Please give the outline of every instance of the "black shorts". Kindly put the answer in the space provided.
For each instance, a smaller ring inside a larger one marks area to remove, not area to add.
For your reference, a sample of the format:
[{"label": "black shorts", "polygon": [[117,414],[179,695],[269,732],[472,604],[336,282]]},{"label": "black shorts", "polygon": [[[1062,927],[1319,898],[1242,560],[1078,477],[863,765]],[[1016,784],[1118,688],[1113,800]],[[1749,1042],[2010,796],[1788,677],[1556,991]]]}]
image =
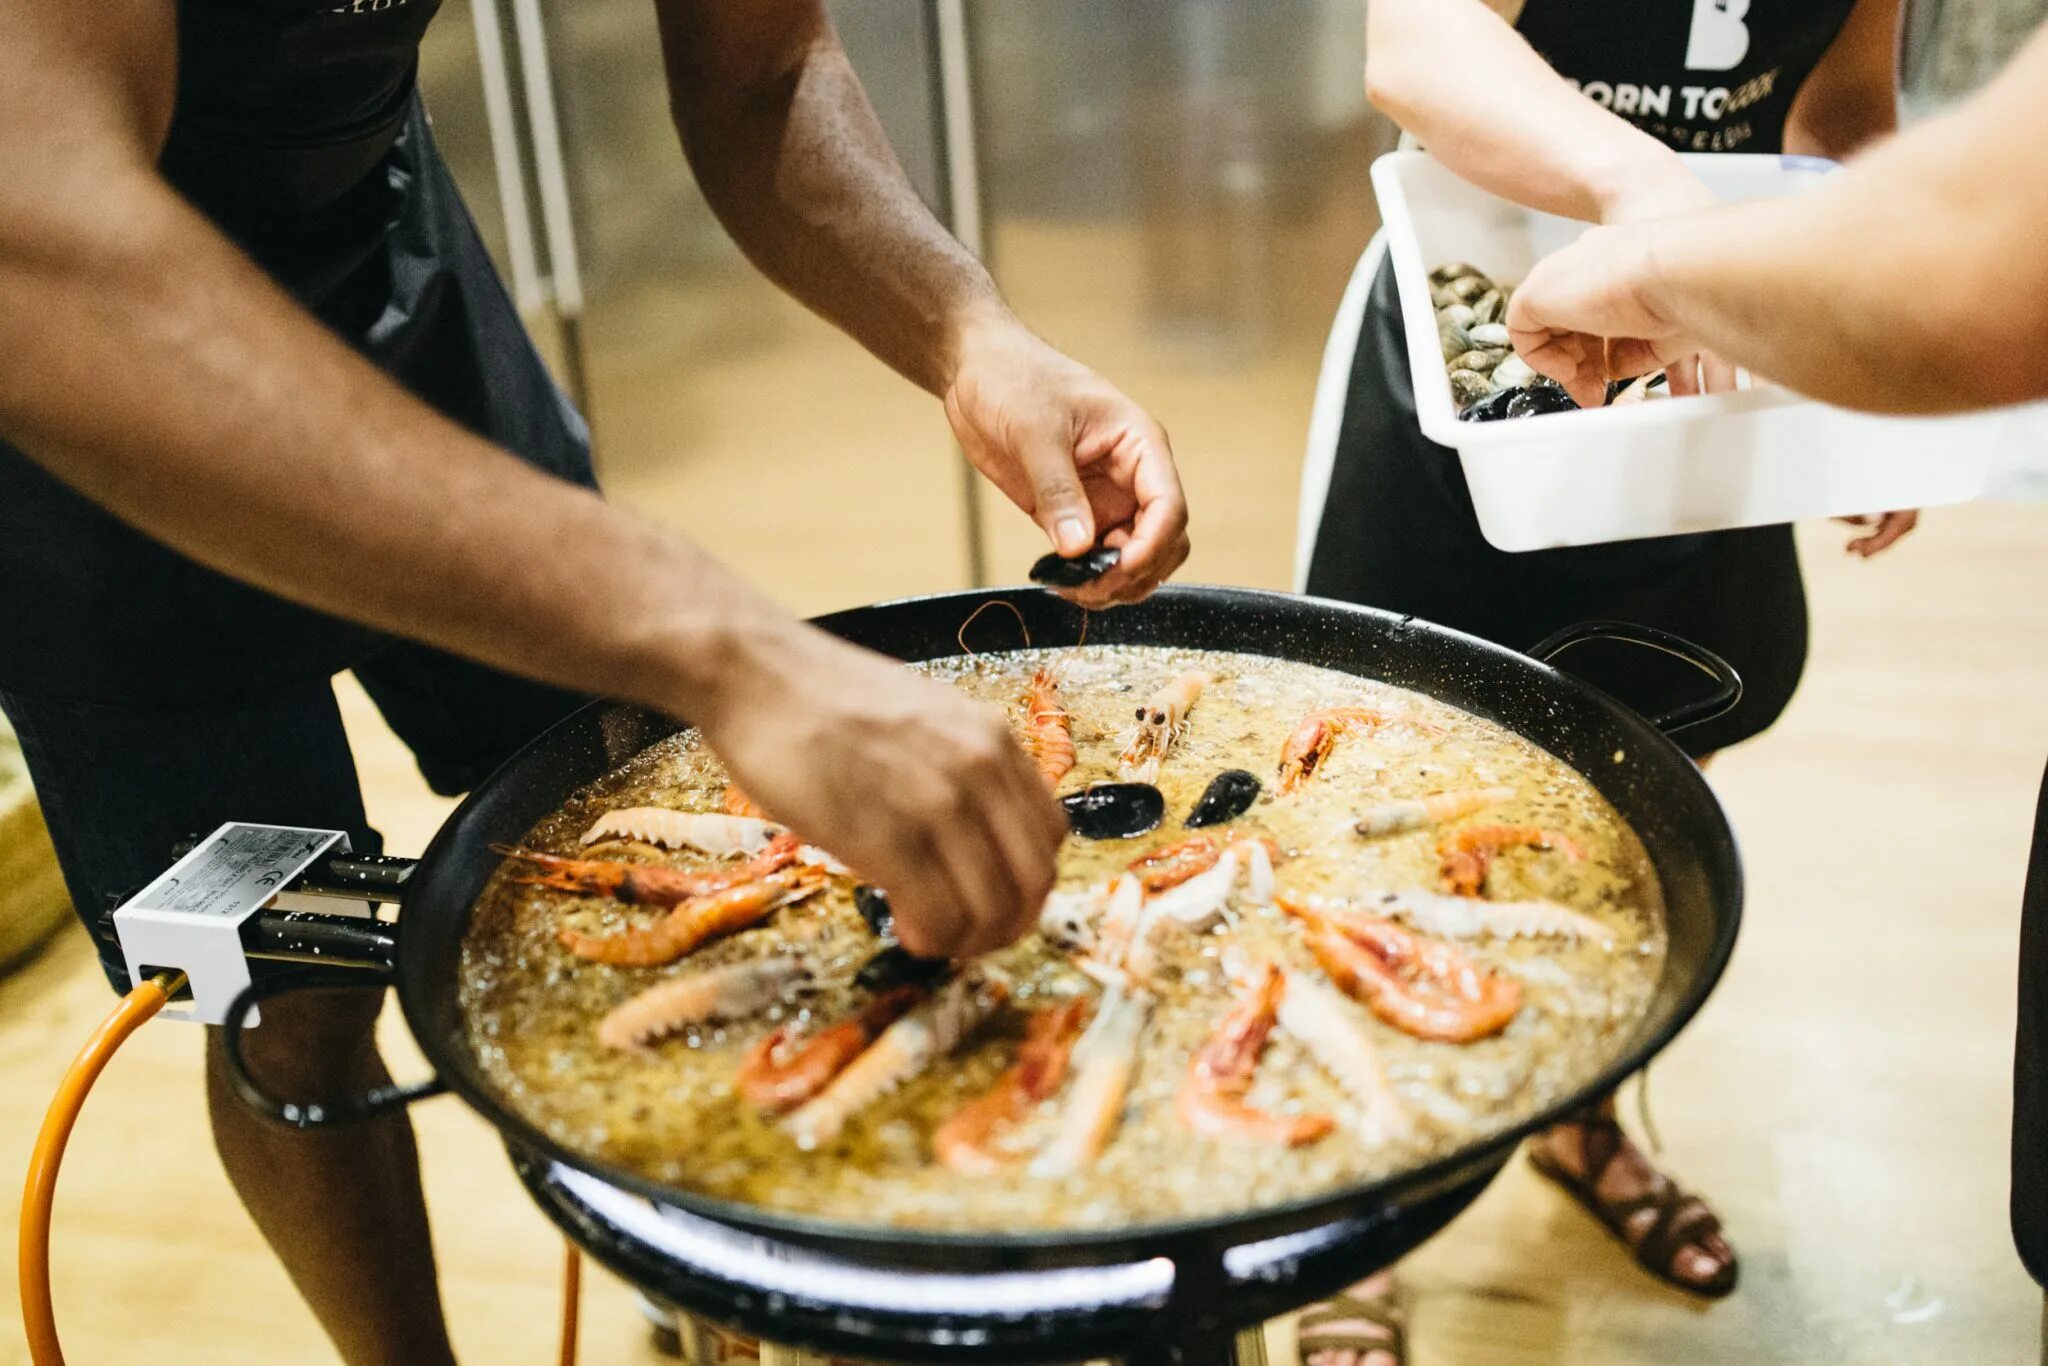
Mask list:
[{"label": "black shorts", "polygon": [[[76,908],[95,933],[111,981],[126,987],[122,955],[99,928],[109,898],[136,890],[168,865],[174,843],[232,820],[347,830],[358,852],[382,848],[368,822],[330,679],[351,667],[440,793],[464,792],[581,699],[310,611],[218,575],[119,523],[0,445],[0,706],[15,727]],[[222,224],[317,317],[428,404],[532,465],[574,484],[595,485],[586,430],[535,352],[416,109],[380,171],[337,207],[301,222]]]},{"label": "black shorts", "polygon": [[[1723,748],[1768,729],[1787,705],[1803,671],[1807,646],[1807,605],[1790,527],[1778,526],[1512,554],[1493,547],[1482,534],[1456,453],[1420,435],[1392,270],[1384,264],[1372,288],[1353,362],[1336,453],[1306,579],[1307,592],[1409,614],[1520,650],[1578,620],[1609,618],[1662,627],[1728,657],[1745,680],[1744,700],[1732,713],[1674,737],[1696,756]],[[1698,696],[1710,685],[1688,666],[1652,652],[1596,643],[1572,651],[1568,666],[1637,709],[1652,715]]]}]

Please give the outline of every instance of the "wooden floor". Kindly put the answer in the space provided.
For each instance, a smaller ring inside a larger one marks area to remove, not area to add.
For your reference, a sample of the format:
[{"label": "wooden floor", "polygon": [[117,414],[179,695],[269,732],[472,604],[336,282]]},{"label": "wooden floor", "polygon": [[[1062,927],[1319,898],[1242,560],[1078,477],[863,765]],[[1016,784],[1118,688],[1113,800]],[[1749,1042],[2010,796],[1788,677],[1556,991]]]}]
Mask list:
[{"label": "wooden floor", "polygon": [[[1661,1290],[1520,1163],[1410,1267],[1419,1366],[1646,1366],[1670,1362],[1837,1363],[1853,1366],[2032,1362],[2042,1306],[2011,1252],[2003,1210],[2017,908],[2029,818],[2048,740],[2048,510],[1991,505],[1930,515],[1920,534],[1873,565],[1845,559],[1837,527],[1805,530],[1815,620],[1813,665],[1787,719],[1768,738],[1727,756],[1712,775],[1741,834],[1752,890],[1740,953],[1715,999],[1656,1070],[1654,1110],[1672,1168],[1716,1199],[1746,1260],[1741,1293],[1708,1309]],[[609,469],[616,496],[693,529],[798,610],[958,583],[953,474],[940,446],[906,455],[877,432],[938,432],[936,408],[820,334],[804,334],[804,395],[763,409],[761,393],[789,375],[757,358],[698,373],[646,400],[688,405],[716,456],[671,465],[619,459]],[[170,1022],[147,1028],[109,1069],[73,1141],[58,1211],[55,1281],[71,1361],[86,1366],[149,1359],[240,1366],[333,1359],[229,1191],[211,1152],[198,1088],[198,1032]],[[1196,503],[1195,579],[1284,586],[1292,533],[1294,473],[1316,354],[1300,343],[1218,376],[1154,362],[1119,335],[1106,312],[1062,339],[1153,404],[1179,441]],[[488,1129],[447,1098],[416,1110],[451,1320],[466,1360],[513,1365],[551,1360],[560,1243],[520,1193]],[[21,1172],[36,1121],[63,1065],[110,1001],[82,938],[72,934],[0,987],[0,1172]],[[374,818],[396,851],[419,850],[444,813],[358,691],[342,685]],[[600,1272],[586,1290],[585,1361],[650,1361],[627,1291]],[[1022,566],[1035,551],[1031,532],[996,510],[998,565]],[[600,414],[599,431],[616,439],[660,415],[626,405]],[[416,1061],[395,1018],[387,1037],[401,1075]],[[12,1327],[0,1331],[0,1363],[24,1359]]]}]

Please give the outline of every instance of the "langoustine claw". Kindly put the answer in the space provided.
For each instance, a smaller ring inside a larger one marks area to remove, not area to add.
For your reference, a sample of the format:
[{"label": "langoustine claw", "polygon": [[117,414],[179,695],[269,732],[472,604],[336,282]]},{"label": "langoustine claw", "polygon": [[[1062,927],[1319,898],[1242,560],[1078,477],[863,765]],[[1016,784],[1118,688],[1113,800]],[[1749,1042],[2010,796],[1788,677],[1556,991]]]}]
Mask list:
[{"label": "langoustine claw", "polygon": [[1137,731],[1119,756],[1121,775],[1128,781],[1156,783],[1167,752],[1183,731],[1188,713],[1214,678],[1206,672],[1190,671],[1178,675],[1155,693],[1136,711]]},{"label": "langoustine claw", "polygon": [[1568,860],[1576,862],[1584,858],[1584,853],[1576,843],[1564,835],[1530,826],[1491,825],[1468,828],[1447,838],[1439,844],[1440,872],[1447,889],[1458,895],[1477,897],[1483,893],[1494,857],[1507,848],[1524,848],[1562,851]]},{"label": "langoustine claw", "polygon": [[1210,836],[1194,836],[1162,846],[1132,861],[1127,870],[1138,878],[1148,893],[1157,894],[1170,890],[1213,868],[1227,847],[1239,847],[1248,851],[1253,846],[1262,847],[1269,863],[1280,858],[1279,847],[1271,839],[1253,838],[1234,833],[1222,841]]},{"label": "langoustine claw", "polygon": [[1178,1115],[1189,1128],[1208,1138],[1296,1147],[1317,1141],[1333,1130],[1334,1117],[1317,1114],[1283,1116],[1257,1110],[1245,1103],[1261,1056],[1276,1022],[1286,983],[1279,969],[1269,964],[1255,971],[1235,1006],[1195,1054],[1176,1101]]},{"label": "langoustine claw", "polygon": [[1406,1137],[1413,1131],[1412,1118],[1387,1079],[1376,1048],[1341,997],[1332,989],[1296,974],[1287,974],[1277,1012],[1279,1025],[1308,1051],[1311,1057],[1335,1080],[1358,1110],[1353,1118],[1361,1137],[1368,1143],[1383,1143]]},{"label": "langoustine claw", "polygon": [[775,835],[753,859],[731,867],[712,870],[679,870],[660,865],[607,860],[565,858],[513,846],[493,845],[493,851],[541,870],[537,875],[514,878],[514,882],[584,895],[606,896],[624,903],[671,906],[750,883],[797,862],[801,846],[792,834]]},{"label": "langoustine claw", "polygon": [[1357,833],[1369,839],[1407,832],[1463,818],[1514,796],[1514,789],[1505,786],[1439,793],[1419,799],[1386,802],[1367,809],[1356,822]]},{"label": "langoustine claw", "polygon": [[720,858],[737,854],[758,855],[778,836],[785,833],[782,826],[754,817],[680,811],[661,807],[635,807],[608,811],[586,830],[579,841],[586,846],[613,839],[635,840],[671,849],[687,848]]},{"label": "langoustine claw", "polygon": [[794,1026],[784,1025],[757,1042],[743,1058],[735,1079],[736,1087],[745,1101],[766,1113],[779,1113],[813,1098],[883,1032],[929,994],[923,986],[902,985],[880,993],[853,1016],[822,1029],[799,1043]]},{"label": "langoustine claw", "polygon": [[1281,905],[1306,923],[1308,948],[1336,985],[1388,1024],[1418,1038],[1451,1043],[1471,1042],[1501,1032],[1520,1009],[1523,996],[1519,982],[1480,966],[1450,943],[1417,934],[1386,918],[1345,910],[1316,909],[1282,898]]},{"label": "langoustine claw", "polygon": [[640,992],[606,1014],[595,1031],[600,1044],[616,1050],[637,1050],[692,1025],[743,1018],[759,1013],[812,979],[810,968],[793,957],[745,962],[673,979]]},{"label": "langoustine claw", "polygon": [[985,1176],[998,1173],[1014,1160],[994,1150],[994,1139],[1027,1115],[1031,1107],[1053,1096],[1064,1079],[1072,1049],[1089,1011],[1089,1001],[1076,997],[1062,1005],[1038,1010],[1031,1018],[1015,1062],[987,1092],[962,1107],[932,1133],[933,1155],[948,1169],[964,1175]]},{"label": "langoustine claw", "polygon": [[1007,981],[991,970],[971,965],[885,1030],[814,1096],[784,1118],[783,1126],[802,1149],[809,1150],[835,1139],[855,1113],[923,1071],[936,1058],[951,1052],[997,1010],[1010,993]]},{"label": "langoustine claw", "polygon": [[823,889],[827,880],[822,872],[809,868],[789,868],[748,883],[680,902],[654,924],[598,936],[564,927],[557,938],[570,953],[589,960],[617,967],[652,967],[672,962],[712,939],[758,923],[775,910],[804,899]]},{"label": "langoustine claw", "polygon": [[1060,781],[1075,767],[1076,753],[1071,731],[1071,718],[1062,703],[1055,678],[1049,668],[1041,667],[1033,673],[1024,700],[1026,717],[1023,743],[1049,789],[1057,790]]},{"label": "langoustine claw", "polygon": [[1054,1134],[1031,1165],[1031,1174],[1043,1177],[1066,1176],[1087,1167],[1100,1155],[1121,1121],[1152,1003],[1150,995],[1117,982],[1109,988],[1093,1022],[1073,1050],[1074,1080]]}]

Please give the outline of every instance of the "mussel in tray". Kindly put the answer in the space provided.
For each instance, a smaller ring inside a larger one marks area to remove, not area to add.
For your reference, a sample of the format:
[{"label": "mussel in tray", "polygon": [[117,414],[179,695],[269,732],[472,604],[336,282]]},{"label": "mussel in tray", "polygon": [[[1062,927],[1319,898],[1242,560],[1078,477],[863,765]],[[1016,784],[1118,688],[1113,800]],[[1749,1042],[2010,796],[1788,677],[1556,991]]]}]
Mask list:
[{"label": "mussel in tray", "polygon": [[1076,557],[1063,557],[1055,553],[1047,554],[1034,563],[1029,572],[1031,581],[1053,588],[1076,588],[1084,586],[1102,577],[1120,562],[1120,549],[1104,546],[1091,549]]},{"label": "mussel in tray", "polygon": [[1146,783],[1103,783],[1059,798],[1072,832],[1085,838],[1101,840],[1131,838],[1157,828],[1164,816],[1164,799],[1158,788]]},{"label": "mussel in tray", "polygon": [[1211,781],[1183,823],[1191,829],[1224,823],[1234,819],[1249,810],[1261,791],[1261,782],[1255,775],[1244,769],[1230,769],[1220,773]]}]

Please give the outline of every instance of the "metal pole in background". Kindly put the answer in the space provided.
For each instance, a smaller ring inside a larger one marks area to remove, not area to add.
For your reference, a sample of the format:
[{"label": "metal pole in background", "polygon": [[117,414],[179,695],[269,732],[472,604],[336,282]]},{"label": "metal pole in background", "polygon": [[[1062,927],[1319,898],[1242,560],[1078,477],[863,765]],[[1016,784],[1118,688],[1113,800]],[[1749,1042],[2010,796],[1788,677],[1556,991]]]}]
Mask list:
[{"label": "metal pole in background", "polygon": [[512,100],[498,0],[472,0],[471,8],[476,38],[483,102],[505,228],[508,259],[514,300],[523,317],[537,315],[547,304],[547,294],[537,263],[516,115]]},{"label": "metal pole in background", "polygon": [[[937,72],[937,139],[947,227],[969,252],[986,264],[980,178],[968,36],[964,0],[927,0]],[[977,473],[964,455],[960,456],[969,586],[980,587],[989,583],[987,548]]]},{"label": "metal pole in background", "polygon": [[588,421],[592,417],[580,328],[584,297],[573,217],[544,20],[538,0],[511,0],[547,248],[552,299],[563,343],[565,379],[570,398]]}]

